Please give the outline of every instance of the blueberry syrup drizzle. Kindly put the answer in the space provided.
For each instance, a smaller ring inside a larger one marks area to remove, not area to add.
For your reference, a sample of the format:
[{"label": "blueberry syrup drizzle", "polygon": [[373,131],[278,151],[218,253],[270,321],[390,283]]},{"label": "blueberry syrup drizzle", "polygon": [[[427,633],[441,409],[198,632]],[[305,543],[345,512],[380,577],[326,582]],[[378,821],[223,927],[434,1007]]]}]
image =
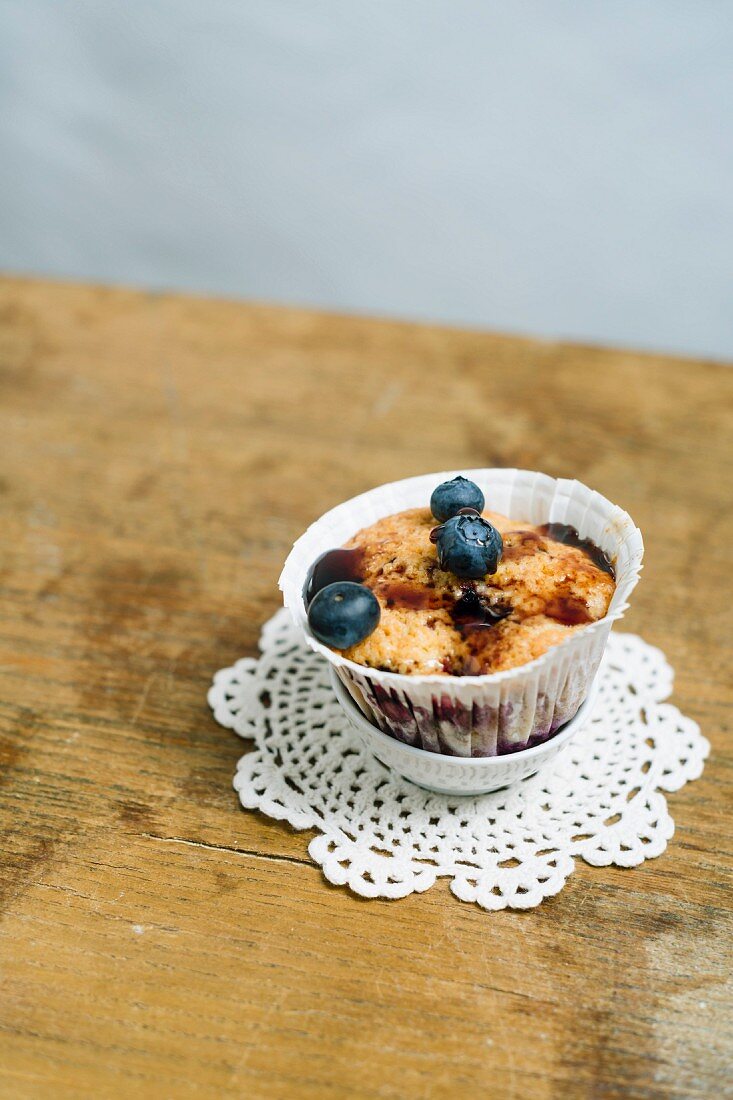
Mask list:
[{"label": "blueberry syrup drizzle", "polygon": [[585,602],[577,597],[561,595],[557,595],[548,600],[544,608],[544,614],[560,624],[568,626],[582,625],[593,621]]},{"label": "blueberry syrup drizzle", "polygon": [[536,528],[541,534],[557,542],[578,548],[586,554],[597,567],[615,579],[615,573],[613,564],[605,552],[598,547],[592,540],[581,538],[577,530],[572,526],[561,523],[547,523]]},{"label": "blueberry syrup drizzle", "polygon": [[324,553],[315,561],[310,570],[305,584],[304,599],[307,608],[316,594],[329,584],[342,581],[352,581],[358,583],[363,582],[363,570],[364,552],[362,548],[337,548]]},{"label": "blueberry syrup drizzle", "polygon": [[547,553],[543,538],[534,531],[519,531],[517,532],[508,532],[504,537],[503,553],[502,557],[505,562],[516,560],[537,553]]},{"label": "blueberry syrup drizzle", "polygon": [[479,595],[473,587],[467,586],[462,589],[462,595],[455,602],[450,612],[454,624],[461,633],[470,630],[492,627],[511,614],[511,608],[500,605],[491,605],[486,598]]},{"label": "blueberry syrup drizzle", "polygon": [[434,610],[443,606],[443,601],[437,592],[433,589],[406,581],[394,582],[390,581],[376,585],[376,592],[384,601],[385,605],[388,609],[399,608],[414,610]]}]

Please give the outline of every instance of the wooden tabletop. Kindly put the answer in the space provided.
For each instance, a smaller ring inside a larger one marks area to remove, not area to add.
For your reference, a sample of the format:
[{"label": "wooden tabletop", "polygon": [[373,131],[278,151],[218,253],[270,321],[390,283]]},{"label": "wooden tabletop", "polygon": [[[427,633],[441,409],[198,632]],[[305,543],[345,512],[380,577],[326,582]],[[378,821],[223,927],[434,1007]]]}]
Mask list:
[{"label": "wooden tabletop", "polygon": [[[0,814],[3,830],[0,876],[0,1092],[6,1097],[523,1097],[718,1097],[732,1094],[731,831],[731,414],[733,371],[721,365],[478,333],[182,297],[9,279],[0,283],[0,336],[2,567],[0,578]],[[244,745],[214,722],[205,700],[212,672],[256,650],[260,626],[280,604],[275,580],[292,542],[311,520],[342,499],[385,481],[435,469],[518,465],[583,480],[628,510],[645,533],[648,563],[624,626],[664,649],[677,672],[674,702],[699,722],[714,746],[704,776],[669,799],[677,830],[663,856],[633,870],[579,866],[562,892],[533,911],[488,913],[454,899],[445,883],[401,901],[366,901],[327,884],[306,853],[310,836],[239,808],[230,782]]]}]

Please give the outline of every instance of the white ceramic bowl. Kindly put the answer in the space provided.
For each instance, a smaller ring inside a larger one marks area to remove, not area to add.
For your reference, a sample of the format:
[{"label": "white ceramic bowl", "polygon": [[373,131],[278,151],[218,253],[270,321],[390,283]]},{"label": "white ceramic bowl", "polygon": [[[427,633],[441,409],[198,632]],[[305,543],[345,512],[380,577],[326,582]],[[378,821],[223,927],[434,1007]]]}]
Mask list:
[{"label": "white ceramic bowl", "polygon": [[498,790],[532,775],[563,751],[588,721],[598,694],[598,677],[594,680],[585,700],[573,718],[555,735],[541,744],[509,754],[489,757],[459,757],[436,753],[406,744],[383,732],[366,719],[332,666],[330,675],[333,688],[342,707],[366,748],[379,760],[396,773],[423,788],[441,794],[476,796]]}]

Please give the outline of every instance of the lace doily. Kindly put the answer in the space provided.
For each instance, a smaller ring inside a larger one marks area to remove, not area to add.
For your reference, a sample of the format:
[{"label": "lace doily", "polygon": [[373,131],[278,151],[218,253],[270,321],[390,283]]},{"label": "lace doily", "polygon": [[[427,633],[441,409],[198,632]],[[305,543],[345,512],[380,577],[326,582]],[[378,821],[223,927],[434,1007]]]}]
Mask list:
[{"label": "lace doily", "polygon": [[632,867],[663,852],[675,828],[662,791],[673,792],[700,775],[710,746],[695,723],[663,700],[671,693],[673,674],[662,652],[632,634],[611,634],[601,670],[600,693],[590,722],[564,752],[534,776],[503,791],[477,797],[453,797],[425,792],[390,772],[364,749],[340,708],[329,683],[327,662],[307,648],[286,612],[280,611],[263,627],[260,659],[245,658],[216,674],[208,697],[217,721],[256,744],[238,763],[234,784],[243,808],[256,809],[297,829],[317,829],[308,849],[328,880],[367,897],[398,898],[430,888],[438,876],[450,876],[453,895],[491,910],[532,907],[561,890],[578,857],[593,865]]}]

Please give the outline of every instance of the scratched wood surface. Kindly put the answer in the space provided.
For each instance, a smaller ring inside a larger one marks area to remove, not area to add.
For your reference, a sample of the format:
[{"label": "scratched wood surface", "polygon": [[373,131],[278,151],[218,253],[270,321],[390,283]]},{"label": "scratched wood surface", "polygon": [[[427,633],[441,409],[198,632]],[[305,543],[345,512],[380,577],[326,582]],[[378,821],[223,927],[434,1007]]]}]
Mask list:
[{"label": "scratched wood surface", "polygon": [[[0,283],[0,338],[2,566],[0,577],[0,898],[0,1092],[7,1097],[523,1097],[717,1097],[731,1094],[731,768],[730,451],[733,370],[701,362],[216,301],[9,279]],[[238,808],[230,782],[243,744],[214,723],[204,699],[213,670],[255,651],[260,625],[279,605],[275,579],[292,541],[323,509],[383,481],[435,469],[515,464],[581,478],[628,509],[645,532],[648,563],[626,627],[665,649],[677,672],[674,701],[702,724],[714,747],[704,778],[670,798],[677,829],[664,857],[632,871],[579,867],[561,894],[534,911],[490,914],[455,901],[444,884],[400,902],[365,901],[326,884],[307,856],[308,836]]]}]

